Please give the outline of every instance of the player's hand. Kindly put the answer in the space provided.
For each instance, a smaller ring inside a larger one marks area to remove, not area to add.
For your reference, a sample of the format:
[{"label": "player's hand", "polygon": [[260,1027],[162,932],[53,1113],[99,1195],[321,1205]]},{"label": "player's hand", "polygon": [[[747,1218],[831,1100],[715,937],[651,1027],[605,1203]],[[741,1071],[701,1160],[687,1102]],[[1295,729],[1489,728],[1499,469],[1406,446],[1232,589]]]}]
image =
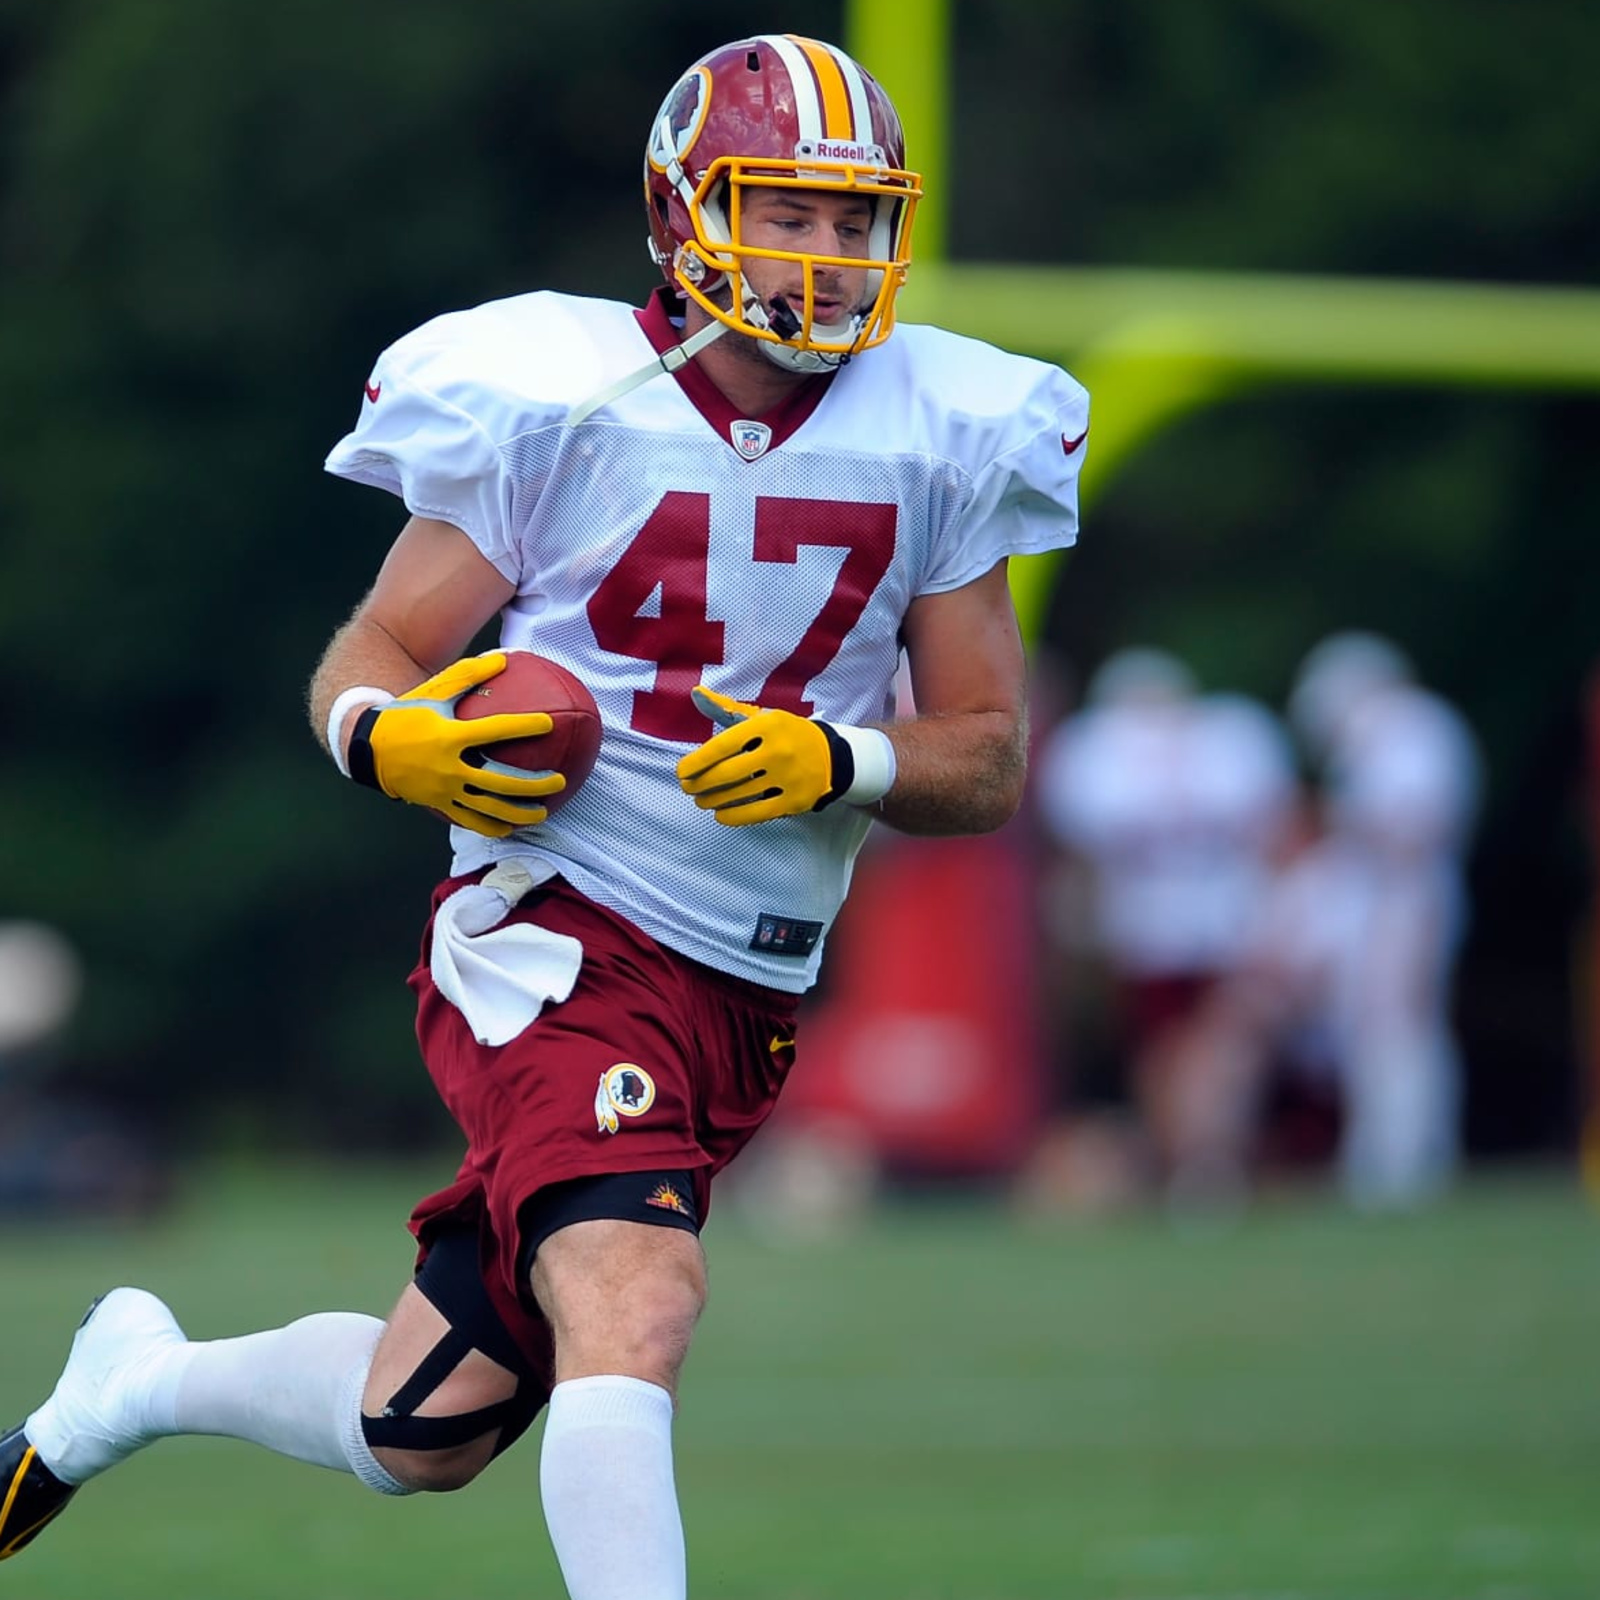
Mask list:
[{"label": "player's hand", "polygon": [[351,736],[349,751],[351,776],[399,800],[429,808],[455,823],[488,837],[504,837],[518,827],[543,823],[549,812],[538,801],[566,787],[560,773],[533,774],[487,759],[477,766],[466,757],[469,750],[500,741],[540,736],[552,730],[552,718],[544,713],[497,714],[457,721],[453,709],[462,696],[505,669],[505,654],[497,651],[459,660],[403,696],[363,711]]},{"label": "player's hand", "polygon": [[[676,769],[679,784],[701,810],[711,810],[720,824],[742,826],[821,809],[842,793],[839,777],[841,740],[829,724],[785,711],[740,702],[699,685],[691,693],[696,706],[722,730],[680,760]],[[844,762],[849,762],[848,747],[843,747]]]}]

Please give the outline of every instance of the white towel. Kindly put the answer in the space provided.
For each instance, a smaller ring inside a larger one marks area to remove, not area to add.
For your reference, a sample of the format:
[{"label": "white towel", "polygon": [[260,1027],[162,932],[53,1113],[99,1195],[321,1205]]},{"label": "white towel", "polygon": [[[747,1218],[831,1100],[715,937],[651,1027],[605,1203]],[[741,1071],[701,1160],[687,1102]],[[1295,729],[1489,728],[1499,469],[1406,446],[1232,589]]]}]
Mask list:
[{"label": "white towel", "polygon": [[511,909],[531,890],[554,876],[554,868],[542,862],[511,858],[499,862],[478,884],[465,886],[447,897],[435,918],[430,969],[437,989],[463,1013],[479,1043],[496,1047],[510,1041],[534,1021],[546,1003],[563,1001],[570,995],[583,960],[581,941],[522,922],[499,927]]}]

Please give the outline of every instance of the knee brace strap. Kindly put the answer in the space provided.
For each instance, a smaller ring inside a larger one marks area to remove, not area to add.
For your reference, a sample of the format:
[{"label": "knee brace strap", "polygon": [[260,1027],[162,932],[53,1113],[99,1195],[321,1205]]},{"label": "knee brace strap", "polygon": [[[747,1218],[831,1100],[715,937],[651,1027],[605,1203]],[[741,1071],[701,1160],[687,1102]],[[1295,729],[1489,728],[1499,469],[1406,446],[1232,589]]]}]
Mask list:
[{"label": "knee brace strap", "polygon": [[451,1327],[390,1399],[379,1417],[361,1416],[362,1433],[369,1447],[414,1450],[438,1450],[458,1447],[502,1426],[512,1414],[516,1401],[514,1396],[467,1413],[444,1416],[416,1417],[415,1410],[449,1375],[474,1346],[464,1336]]}]

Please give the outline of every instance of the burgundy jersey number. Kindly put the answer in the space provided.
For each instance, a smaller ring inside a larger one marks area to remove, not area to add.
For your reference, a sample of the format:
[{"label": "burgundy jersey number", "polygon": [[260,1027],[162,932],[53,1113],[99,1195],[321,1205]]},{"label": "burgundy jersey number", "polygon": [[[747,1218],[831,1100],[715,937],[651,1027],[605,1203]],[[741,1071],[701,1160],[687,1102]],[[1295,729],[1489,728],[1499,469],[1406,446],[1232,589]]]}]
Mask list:
[{"label": "burgundy jersey number", "polygon": [[[666,494],[588,602],[587,612],[597,643],[614,653],[656,664],[653,687],[635,692],[631,724],[637,731],[671,741],[697,743],[707,736],[708,724],[689,697],[707,667],[724,661],[724,624],[708,617],[710,496],[675,490]],[[760,704],[809,716],[814,706],[804,696],[805,686],[832,661],[881,581],[893,557],[897,519],[896,505],[762,497],[757,499],[753,553],[756,561],[794,565],[803,546],[832,546],[847,551],[828,597],[789,657],[775,668],[756,696]]]},{"label": "burgundy jersey number", "polygon": [[[724,660],[724,625],[708,618],[707,579],[710,530],[709,495],[673,490],[667,493],[588,601],[587,612],[597,643],[614,653],[658,664],[653,688],[635,692],[630,726],[643,733],[680,742],[700,740],[706,722],[690,700],[690,691],[701,679],[704,665]],[[658,605],[654,615],[640,615],[642,608],[658,594]]]}]

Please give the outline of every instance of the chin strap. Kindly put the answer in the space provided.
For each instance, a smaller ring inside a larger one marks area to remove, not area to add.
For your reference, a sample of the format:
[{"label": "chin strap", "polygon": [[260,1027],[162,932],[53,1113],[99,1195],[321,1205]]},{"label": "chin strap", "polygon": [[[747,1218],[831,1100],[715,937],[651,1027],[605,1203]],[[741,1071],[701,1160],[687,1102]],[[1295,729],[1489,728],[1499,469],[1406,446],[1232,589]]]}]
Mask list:
[{"label": "chin strap", "polygon": [[[786,371],[810,375],[836,371],[852,359],[855,350],[821,351],[795,343],[803,329],[803,323],[786,296],[774,295],[766,307],[752,296],[746,302],[746,317],[753,325],[776,333],[783,344],[761,339],[758,348],[772,363]],[[858,313],[842,324],[813,326],[813,332],[829,339],[860,335],[862,318]]]},{"label": "chin strap", "polygon": [[565,420],[568,427],[577,425],[605,406],[658,376],[675,372],[730,329],[725,323],[712,321],[685,340],[663,352],[649,363],[598,391],[584,402],[570,409]]},{"label": "chin strap", "polygon": [[771,310],[768,318],[771,329],[786,341],[792,341],[802,333],[802,320],[795,314],[786,297],[778,294],[772,297]]}]

